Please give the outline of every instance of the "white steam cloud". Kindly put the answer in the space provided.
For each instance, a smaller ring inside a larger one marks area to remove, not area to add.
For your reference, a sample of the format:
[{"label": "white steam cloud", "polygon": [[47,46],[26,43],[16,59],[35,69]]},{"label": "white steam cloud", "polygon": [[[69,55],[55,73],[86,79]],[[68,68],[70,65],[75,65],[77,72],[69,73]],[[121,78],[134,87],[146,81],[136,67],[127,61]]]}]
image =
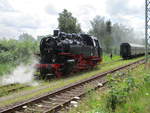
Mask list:
[{"label": "white steam cloud", "polygon": [[1,78],[0,79],[0,84],[3,85],[17,83],[30,83],[32,82],[35,86],[34,77],[35,67],[34,67],[37,62],[35,59],[32,63],[27,65],[21,64],[18,66],[16,68],[13,72],[7,75],[5,75]]}]

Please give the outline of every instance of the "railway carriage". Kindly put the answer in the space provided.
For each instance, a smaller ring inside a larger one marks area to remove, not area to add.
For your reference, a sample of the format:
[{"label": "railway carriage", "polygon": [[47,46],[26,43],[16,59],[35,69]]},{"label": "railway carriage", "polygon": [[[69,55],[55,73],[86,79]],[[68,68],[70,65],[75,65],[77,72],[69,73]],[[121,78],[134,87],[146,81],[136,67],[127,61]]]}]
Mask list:
[{"label": "railway carriage", "polygon": [[130,43],[121,43],[120,48],[120,55],[121,57],[122,55],[123,59],[129,59],[135,57],[141,56],[145,54],[145,46],[143,45],[134,44]]}]

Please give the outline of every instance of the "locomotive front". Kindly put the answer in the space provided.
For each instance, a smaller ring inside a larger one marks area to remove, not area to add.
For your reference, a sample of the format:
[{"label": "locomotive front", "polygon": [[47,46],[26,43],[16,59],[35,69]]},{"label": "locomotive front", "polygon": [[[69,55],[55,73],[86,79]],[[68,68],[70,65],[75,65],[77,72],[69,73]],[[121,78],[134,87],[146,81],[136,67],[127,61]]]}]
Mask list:
[{"label": "locomotive front", "polygon": [[[74,62],[74,60],[65,55],[69,52],[70,46],[68,40],[65,40],[66,35],[63,32],[59,33],[58,31],[54,31],[54,35],[52,36],[48,36],[41,39],[40,46],[40,64],[37,64],[37,68],[40,72],[41,76],[44,77],[46,76],[46,74],[52,75],[56,74],[58,78],[59,77],[63,74],[61,73],[66,73],[68,72],[70,67]],[[69,69],[66,69],[67,68]]]}]

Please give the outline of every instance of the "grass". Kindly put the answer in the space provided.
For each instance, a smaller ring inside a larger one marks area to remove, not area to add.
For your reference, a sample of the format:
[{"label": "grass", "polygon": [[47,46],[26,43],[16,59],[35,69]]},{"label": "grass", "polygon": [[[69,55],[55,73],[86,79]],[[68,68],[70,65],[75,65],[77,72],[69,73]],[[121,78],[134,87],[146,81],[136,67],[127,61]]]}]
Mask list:
[{"label": "grass", "polygon": [[103,57],[103,61],[104,63],[108,63],[113,61],[117,61],[117,60],[121,59],[121,57],[117,55],[113,55],[112,60],[108,54],[105,54]]},{"label": "grass", "polygon": [[[76,82],[80,80],[82,80],[86,78],[88,78],[92,76],[105,71],[110,70],[119,66],[124,65],[128,63],[136,61],[142,58],[136,58],[136,59],[121,61],[116,62],[110,65],[111,64],[107,64],[104,66],[99,65],[97,68],[91,71],[82,72],[75,74],[72,76],[65,78],[58,79],[54,79],[47,83],[44,84],[51,86],[49,88],[41,90],[42,91],[36,92],[32,94],[17,98],[12,100],[6,101],[2,103],[0,103],[0,106],[2,106],[14,103],[20,101],[21,101],[32,98],[32,97],[37,96],[42,94],[53,90],[57,88],[59,88],[63,86],[67,85],[71,83]],[[33,89],[40,87],[38,86]],[[32,88],[31,89],[29,88],[28,90],[31,90]]]},{"label": "grass", "polygon": [[[149,113],[150,109],[150,71],[145,69],[144,65],[142,65],[128,73],[124,79],[122,77],[120,80],[122,82],[115,83],[119,80],[117,78],[114,82],[112,83],[117,85],[113,88],[115,88],[114,90],[117,95],[117,96],[116,100],[119,98],[119,101],[116,101],[116,106],[115,113]],[[89,94],[81,101],[79,106],[68,111],[68,113],[112,113],[112,111],[108,106],[109,104],[107,103],[111,103],[112,99],[108,97],[112,96],[110,95],[110,91],[113,91],[111,87],[110,89],[102,93],[101,91],[92,92]],[[131,88],[129,93],[127,93],[123,90],[126,88],[130,86],[132,84],[133,86],[129,88]],[[133,81],[131,81],[131,78],[133,78]],[[147,78],[147,80],[145,79],[143,78]],[[128,82],[128,86],[127,84]],[[115,77],[115,74],[114,75]]]},{"label": "grass", "polygon": [[[140,66],[135,72],[132,72],[132,77],[133,75],[136,82],[136,85],[138,88],[130,93],[127,99],[127,102],[121,106],[118,106],[117,110],[116,108],[116,113],[123,113],[121,112],[128,113],[149,113],[150,109],[150,72],[149,70],[145,70],[145,66],[144,65]],[[147,78],[147,80],[144,80],[144,78]]]},{"label": "grass", "polygon": [[128,113],[149,113],[150,109],[150,83],[149,85],[147,84],[143,85],[142,84],[141,88],[140,88],[136,91],[129,95],[129,97],[127,99],[127,103],[123,104],[123,105],[118,107],[116,111],[116,113],[123,113],[121,112]]}]

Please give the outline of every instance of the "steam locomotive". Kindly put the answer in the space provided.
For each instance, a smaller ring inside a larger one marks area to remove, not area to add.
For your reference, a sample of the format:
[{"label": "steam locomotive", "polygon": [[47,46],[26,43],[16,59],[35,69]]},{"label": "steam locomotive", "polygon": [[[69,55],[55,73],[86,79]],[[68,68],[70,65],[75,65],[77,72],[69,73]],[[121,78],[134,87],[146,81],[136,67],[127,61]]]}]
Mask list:
[{"label": "steam locomotive", "polygon": [[53,36],[48,36],[41,39],[40,46],[40,62],[41,63],[37,64],[37,67],[40,72],[41,76],[51,75],[55,75],[58,77],[60,77],[68,74],[72,72],[77,72],[81,70],[91,69],[91,68],[95,67],[98,63],[102,61],[102,49],[100,44],[97,38],[89,35],[87,34],[79,34],[71,33],[73,34],[61,32],[58,30],[54,30],[54,32]]}]

